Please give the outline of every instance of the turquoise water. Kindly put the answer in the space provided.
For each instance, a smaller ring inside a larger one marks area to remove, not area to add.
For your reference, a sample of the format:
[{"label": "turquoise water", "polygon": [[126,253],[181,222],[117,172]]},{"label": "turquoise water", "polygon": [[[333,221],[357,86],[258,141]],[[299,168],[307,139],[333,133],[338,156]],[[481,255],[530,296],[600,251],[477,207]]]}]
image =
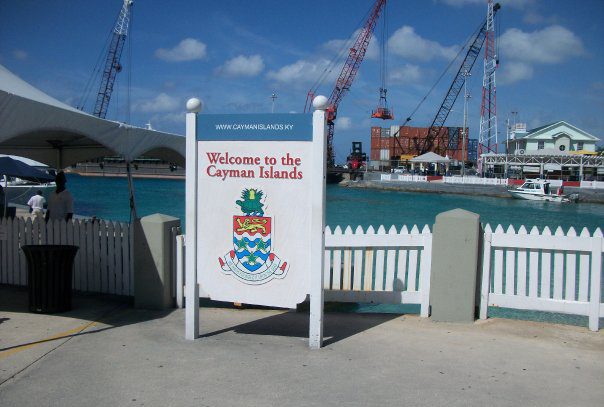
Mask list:
[{"label": "turquoise water", "polygon": [[[399,227],[403,225],[432,225],[437,214],[451,209],[462,208],[480,214],[482,223],[496,224],[533,227],[549,226],[552,231],[560,225],[566,231],[571,225],[579,231],[586,226],[592,233],[595,228],[604,226],[604,205],[594,204],[559,204],[499,198],[459,195],[432,194],[345,188],[330,184],[327,189],[327,205],[326,222],[330,227],[350,225],[354,228],[359,225],[363,227],[383,225],[388,228],[392,225]],[[118,221],[129,221],[129,213],[127,180],[123,178],[84,177],[69,174],[67,188],[73,193],[76,214]],[[155,213],[162,213],[184,219],[185,205],[185,182],[180,180],[134,179],[138,215],[143,216]]]}]

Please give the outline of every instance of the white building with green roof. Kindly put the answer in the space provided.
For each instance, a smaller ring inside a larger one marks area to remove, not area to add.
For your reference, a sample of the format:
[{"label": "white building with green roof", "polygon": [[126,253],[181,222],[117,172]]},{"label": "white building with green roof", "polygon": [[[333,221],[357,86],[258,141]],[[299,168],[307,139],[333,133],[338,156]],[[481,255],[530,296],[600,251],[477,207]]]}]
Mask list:
[{"label": "white building with green roof", "polygon": [[508,154],[519,155],[551,155],[571,153],[591,153],[596,152],[596,144],[600,139],[564,121],[559,121],[554,123],[549,124],[527,131],[525,125],[520,123],[516,125],[509,139],[506,141]]}]

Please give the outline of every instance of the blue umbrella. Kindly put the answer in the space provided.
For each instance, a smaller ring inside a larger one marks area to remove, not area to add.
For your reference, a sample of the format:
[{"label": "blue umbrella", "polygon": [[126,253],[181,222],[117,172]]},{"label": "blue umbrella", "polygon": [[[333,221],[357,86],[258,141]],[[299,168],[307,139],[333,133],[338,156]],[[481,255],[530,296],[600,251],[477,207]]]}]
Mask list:
[{"label": "blue umbrella", "polygon": [[16,160],[10,157],[0,157],[0,176],[15,177],[36,182],[54,182],[55,177],[33,167],[18,160]]}]

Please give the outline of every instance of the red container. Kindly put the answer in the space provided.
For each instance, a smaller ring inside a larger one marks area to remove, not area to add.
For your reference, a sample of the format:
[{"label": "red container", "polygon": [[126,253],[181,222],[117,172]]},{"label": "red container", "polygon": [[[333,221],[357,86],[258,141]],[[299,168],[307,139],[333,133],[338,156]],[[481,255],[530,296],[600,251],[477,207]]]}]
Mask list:
[{"label": "red container", "polygon": [[380,139],[380,148],[382,149],[386,149],[390,148],[392,139],[390,138],[384,138]]}]

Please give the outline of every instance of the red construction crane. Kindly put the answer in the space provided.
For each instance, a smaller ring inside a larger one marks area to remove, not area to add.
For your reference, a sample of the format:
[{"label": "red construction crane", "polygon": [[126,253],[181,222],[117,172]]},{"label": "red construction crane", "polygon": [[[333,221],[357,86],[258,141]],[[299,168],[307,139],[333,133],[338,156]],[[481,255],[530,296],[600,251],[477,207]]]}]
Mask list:
[{"label": "red construction crane", "polygon": [[[338,106],[344,96],[351,86],[363,60],[372,35],[381,12],[386,4],[386,0],[376,0],[370,11],[369,15],[350,50],[333,90],[328,100],[327,117],[328,128],[327,149],[327,164],[329,168],[334,166],[333,140],[334,130],[334,120],[336,119]],[[306,106],[310,108],[315,92],[312,90],[307,93],[307,102]]]},{"label": "red construction crane", "polygon": [[[432,151],[444,156],[455,142],[449,134],[444,131],[444,124],[466,80],[465,75],[471,71],[483,45],[487,37],[488,25],[488,19],[483,24],[469,46],[467,53],[454,78],[443,101],[440,106],[429,128],[427,136],[422,140],[416,138],[405,143],[405,147],[401,144],[398,135],[403,127],[411,120],[410,118],[400,127],[398,132],[393,136],[401,149],[403,154],[416,155],[421,155],[427,152]],[[494,14],[502,7],[497,2],[492,9]]]},{"label": "red construction crane", "polygon": [[105,63],[105,67],[102,76],[93,114],[98,117],[105,118],[111,97],[116,76],[122,69],[120,62],[121,55],[128,31],[130,16],[130,9],[133,4],[133,0],[124,0],[118,19],[114,28]]}]

